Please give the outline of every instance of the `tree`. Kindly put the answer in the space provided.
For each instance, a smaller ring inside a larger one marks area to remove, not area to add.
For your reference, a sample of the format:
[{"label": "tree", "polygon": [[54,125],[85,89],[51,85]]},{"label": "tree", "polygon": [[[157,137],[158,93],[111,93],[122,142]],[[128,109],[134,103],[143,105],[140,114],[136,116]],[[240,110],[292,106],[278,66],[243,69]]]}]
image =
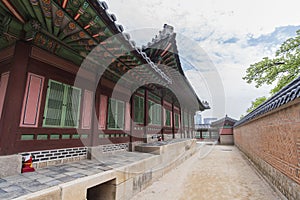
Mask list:
[{"label": "tree", "polygon": [[267,57],[264,58],[260,61],[256,63],[250,65],[246,72],[246,76],[242,78],[249,83],[255,82],[257,87],[261,87],[264,83],[269,85],[277,81],[277,85],[272,89],[270,93],[274,94],[294,79],[300,75],[300,30],[298,30],[296,35],[294,38],[290,38],[285,41],[276,52],[275,57],[271,59]]},{"label": "tree", "polygon": [[260,105],[268,99],[264,96],[261,97],[259,97],[255,99],[255,100],[251,102],[251,108],[250,106],[247,110],[247,113],[250,113],[251,112]]}]

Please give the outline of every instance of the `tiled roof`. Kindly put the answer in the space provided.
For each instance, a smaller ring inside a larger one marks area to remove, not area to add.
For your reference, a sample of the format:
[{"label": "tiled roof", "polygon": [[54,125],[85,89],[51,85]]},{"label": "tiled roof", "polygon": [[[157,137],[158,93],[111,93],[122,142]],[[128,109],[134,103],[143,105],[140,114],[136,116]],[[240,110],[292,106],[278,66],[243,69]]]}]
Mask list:
[{"label": "tiled roof", "polygon": [[176,34],[173,27],[167,24],[164,24],[163,29],[153,38],[151,42],[144,46],[142,48],[157,65],[169,76],[174,80],[176,80],[178,87],[179,91],[182,87],[182,85],[187,85],[188,91],[180,91],[185,92],[185,96],[189,96],[193,97],[197,100],[200,110],[209,109],[210,107],[208,102],[203,101],[202,103],[193,89],[187,78],[186,78],[182,68],[179,56],[176,40]]},{"label": "tiled roof", "polygon": [[212,123],[211,125],[213,126],[221,123],[225,123],[225,121],[230,121],[234,123],[238,121],[234,119],[229,117],[226,115],[225,117],[213,122]]}]

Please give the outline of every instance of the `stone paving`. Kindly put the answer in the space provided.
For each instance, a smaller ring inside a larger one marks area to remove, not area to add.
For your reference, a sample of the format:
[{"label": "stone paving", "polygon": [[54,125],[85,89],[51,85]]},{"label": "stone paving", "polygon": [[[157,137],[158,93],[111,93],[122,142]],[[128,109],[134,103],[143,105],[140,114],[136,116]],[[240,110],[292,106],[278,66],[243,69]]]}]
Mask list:
[{"label": "stone paving", "polygon": [[[166,199],[229,199],[263,199],[267,200],[272,199],[285,199],[284,197],[275,192],[251,166],[249,163],[234,146],[215,146],[214,143],[199,143],[197,153],[193,156],[167,174],[158,181],[132,198],[134,200],[138,200],[143,199],[147,200]],[[109,171],[120,167],[129,165],[155,155],[146,153],[134,152],[120,152],[120,153],[96,160],[83,160],[78,162],[55,166],[39,169],[34,172],[28,173],[2,178],[0,178],[0,199],[13,199],[28,194],[32,193],[84,177]]]},{"label": "stone paving", "polygon": [[214,145],[214,143],[198,143],[199,147],[197,153],[191,157],[147,188],[136,195],[130,200],[155,200],[159,199],[168,200],[285,200],[286,198],[280,193],[272,188],[252,165],[235,146],[228,146]]},{"label": "stone paving", "polygon": [[96,174],[131,164],[154,155],[145,153],[129,152],[120,152],[120,153],[101,159],[101,161],[97,160],[84,160],[77,162],[62,165],[46,167],[47,168],[38,169],[34,172],[25,173],[19,175],[0,178],[0,200],[9,199],[13,199],[27,194],[36,192],[47,188],[74,180],[83,177]]}]

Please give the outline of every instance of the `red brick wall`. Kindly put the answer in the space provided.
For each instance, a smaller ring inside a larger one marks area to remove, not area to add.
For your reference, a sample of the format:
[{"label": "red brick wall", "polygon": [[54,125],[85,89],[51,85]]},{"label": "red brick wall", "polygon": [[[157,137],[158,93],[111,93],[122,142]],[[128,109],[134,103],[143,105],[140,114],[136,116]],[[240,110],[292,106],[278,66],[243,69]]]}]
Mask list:
[{"label": "red brick wall", "polygon": [[282,108],[277,108],[276,110],[256,119],[250,121],[235,128],[234,129],[234,136],[235,144],[250,157],[261,159],[299,184],[300,184],[300,100],[299,98],[289,103]]}]

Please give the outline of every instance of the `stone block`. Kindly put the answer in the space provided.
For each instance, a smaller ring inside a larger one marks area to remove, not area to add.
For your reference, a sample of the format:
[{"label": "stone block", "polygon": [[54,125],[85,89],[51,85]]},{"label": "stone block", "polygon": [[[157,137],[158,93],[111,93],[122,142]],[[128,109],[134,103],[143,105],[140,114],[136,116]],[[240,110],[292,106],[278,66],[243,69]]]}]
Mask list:
[{"label": "stone block", "polygon": [[143,145],[139,145],[135,146],[135,151],[141,152],[155,154],[155,155],[159,155],[163,152],[161,152],[162,147],[160,146],[152,146],[146,145],[148,146],[141,144]]},{"label": "stone block", "polygon": [[106,171],[108,172],[104,172],[86,177],[78,179],[75,180],[67,183],[61,184],[60,186],[62,190],[62,196],[61,196],[63,200],[85,199],[86,199],[88,189],[103,183],[116,179],[116,176],[114,171]]},{"label": "stone block", "polygon": [[220,135],[220,144],[225,145],[233,145],[234,143],[233,135]]},{"label": "stone block", "polygon": [[58,186],[54,186],[56,187],[53,187],[46,189],[33,193],[23,196],[20,197],[15,199],[16,200],[61,200],[61,191],[59,187]]},{"label": "stone block", "polygon": [[0,156],[0,178],[8,176],[11,176],[16,175],[21,173],[22,161],[22,156],[20,155],[10,155],[6,156]]},{"label": "stone block", "polygon": [[134,193],[133,192],[133,178],[131,178],[126,181],[117,185],[116,195],[116,199],[124,200],[129,199],[131,199],[132,196],[136,194]]}]

